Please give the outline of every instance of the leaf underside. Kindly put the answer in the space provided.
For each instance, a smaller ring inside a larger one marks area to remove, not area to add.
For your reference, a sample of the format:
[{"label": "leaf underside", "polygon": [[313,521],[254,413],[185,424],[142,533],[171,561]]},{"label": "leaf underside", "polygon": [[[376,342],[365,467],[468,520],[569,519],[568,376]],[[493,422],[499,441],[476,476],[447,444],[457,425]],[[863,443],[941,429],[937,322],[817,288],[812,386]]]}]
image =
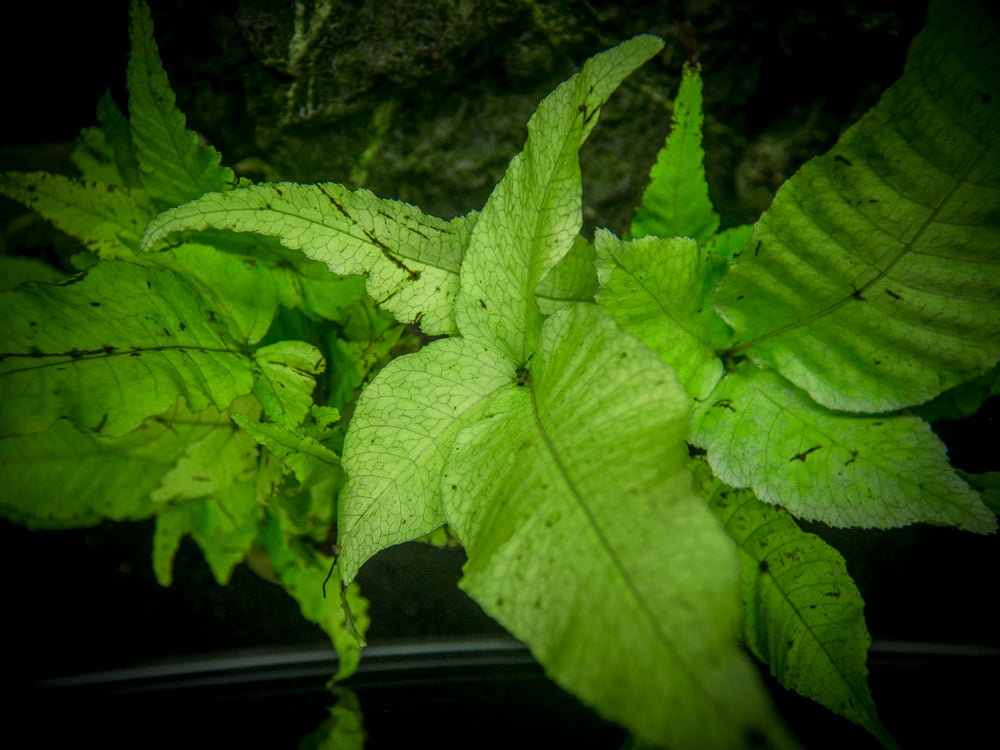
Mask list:
[{"label": "leaf underside", "polygon": [[828,153],[809,162],[783,186],[756,227],[747,249],[718,289],[716,307],[735,330],[735,352],[745,352],[759,365],[772,367],[828,408],[856,411],[888,411],[922,403],[946,389],[981,375],[1000,359],[1000,167],[1000,79],[991,73],[1000,67],[1000,31],[980,3],[932,3],[929,27],[914,40],[902,79]]}]

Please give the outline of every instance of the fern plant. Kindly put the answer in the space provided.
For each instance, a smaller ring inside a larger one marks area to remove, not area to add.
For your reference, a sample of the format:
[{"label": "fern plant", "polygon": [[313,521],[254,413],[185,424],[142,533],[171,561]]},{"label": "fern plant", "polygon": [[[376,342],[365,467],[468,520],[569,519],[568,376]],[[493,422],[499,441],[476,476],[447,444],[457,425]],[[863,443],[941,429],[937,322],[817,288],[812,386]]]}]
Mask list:
[{"label": "fern plant", "polygon": [[[184,127],[157,58],[147,7],[134,2],[129,121],[105,98],[79,159],[84,182],[42,174],[5,174],[0,187],[81,240],[93,253],[81,275],[53,285],[50,271],[4,259],[27,283],[0,296],[4,312],[0,468],[11,493],[3,513],[38,528],[157,515],[155,566],[164,583],[180,536],[193,534],[222,582],[254,543],[266,549],[286,588],[335,639],[344,677],[355,667],[365,626],[364,604],[352,580],[366,560],[391,545],[448,530],[468,553],[461,587],[530,649],[552,678],[647,745],[661,747],[795,747],[741,642],[785,685],[865,727],[887,747],[896,743],[879,721],[867,682],[868,635],[860,596],[837,551],[796,524],[795,517],[843,526],[888,528],[922,521],[991,534],[997,519],[976,488],[995,485],[994,477],[959,477],[922,415],[946,413],[956,396],[975,402],[994,392],[1000,355],[996,200],[1000,182],[999,129],[996,28],[981,9],[936,4],[899,81],[834,147],[790,178],[756,225],[721,231],[703,178],[699,73],[687,67],[674,107],[674,123],[627,239],[599,229],[592,243],[581,236],[580,150],[614,88],[663,46],[654,36],[638,36],[594,57],[542,102],[528,124],[528,139],[481,211],[446,222],[411,206],[339,185],[239,182]],[[335,527],[342,602],[323,601],[320,591]],[[403,323],[440,338],[399,357]],[[354,405],[354,390],[376,371]]]}]

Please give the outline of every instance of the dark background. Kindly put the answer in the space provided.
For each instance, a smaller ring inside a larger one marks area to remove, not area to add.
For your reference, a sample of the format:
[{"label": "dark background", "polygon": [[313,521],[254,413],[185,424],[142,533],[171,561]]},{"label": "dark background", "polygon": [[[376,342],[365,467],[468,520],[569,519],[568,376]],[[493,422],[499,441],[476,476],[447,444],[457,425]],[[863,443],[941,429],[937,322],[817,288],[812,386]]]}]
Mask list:
[{"label": "dark background", "polygon": [[[523,144],[525,120],[540,98],[591,54],[641,30],[665,37],[668,49],[609,104],[583,156],[588,225],[623,230],[670,119],[651,91],[671,99],[684,56],[684,23],[698,42],[705,80],[706,148],[713,197],[727,226],[756,218],[774,190],[808,157],[821,151],[900,74],[908,42],[924,21],[922,3],[811,4],[786,2],[571,3],[475,3],[472,21],[452,21],[431,3],[382,4],[397,15],[372,13],[370,4],[338,4],[342,31],[321,45],[350,74],[316,79],[337,105],[319,116],[282,121],[281,100],[292,78],[271,60],[290,23],[286,2],[152,2],[157,40],[181,108],[231,164],[256,157],[284,179],[350,181],[369,136],[371,109],[391,99],[395,117],[363,182],[382,195],[407,199],[445,217],[480,207],[508,160]],[[157,586],[151,570],[152,521],[61,532],[30,532],[0,521],[0,568],[5,572],[2,653],[5,675],[13,684],[191,654],[323,643],[324,638],[283,591],[240,566],[227,587],[217,586],[194,543],[184,541],[169,590]],[[863,595],[874,640],[870,682],[885,725],[906,747],[972,746],[993,729],[1000,644],[994,582],[1000,559],[998,540],[928,526],[878,532],[809,526],[842,551]],[[126,105],[127,2],[50,6],[39,3],[20,5],[19,20],[0,23],[4,100],[0,168],[67,171],[73,137],[88,123],[106,86]],[[621,736],[549,683],[528,662],[499,662],[472,670],[430,665],[410,671],[407,682],[361,673],[355,681],[372,737],[370,747],[394,747],[410,730],[442,747],[533,746],[616,747]],[[255,683],[197,694],[155,693],[155,701],[88,703],[78,692],[52,691],[51,711],[30,725],[45,736],[90,720],[80,737],[100,730],[108,744],[151,746],[185,737],[196,746],[220,739],[291,746],[318,725],[329,699],[322,670],[306,680]],[[457,589],[463,553],[407,544],[380,554],[362,570],[360,581],[372,604],[371,644],[478,636],[503,632]],[[874,747],[873,740],[848,723],[776,686],[778,704],[807,747]],[[973,420],[937,425],[956,466],[975,472],[997,469],[995,399]],[[0,207],[7,249],[63,258],[65,241],[6,201]],[[895,641],[926,644],[927,654],[893,652]],[[439,23],[422,28],[405,15],[418,13]]]}]

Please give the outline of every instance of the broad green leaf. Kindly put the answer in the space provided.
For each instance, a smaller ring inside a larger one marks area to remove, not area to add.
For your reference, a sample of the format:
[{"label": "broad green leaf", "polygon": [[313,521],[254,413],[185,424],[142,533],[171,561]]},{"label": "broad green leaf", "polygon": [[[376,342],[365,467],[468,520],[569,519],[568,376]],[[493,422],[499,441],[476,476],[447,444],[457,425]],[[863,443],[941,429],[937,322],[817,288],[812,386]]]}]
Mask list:
[{"label": "broad green leaf", "polygon": [[492,415],[464,429],[457,435],[441,480],[446,519],[469,554],[461,585],[486,611],[527,644],[552,677],[606,717],[625,725],[643,741],[670,748],[750,748],[755,738],[776,747],[794,745],[773,712],[766,690],[735,639],[739,620],[738,566],[732,545],[696,493],[684,464],[689,400],[676,376],[655,354],[589,303],[562,307],[547,320],[529,371],[494,395]]},{"label": "broad green leaf", "polygon": [[772,367],[828,408],[856,411],[888,411],[919,404],[992,368],[1000,358],[1000,203],[1000,80],[1000,32],[983,5],[964,2],[934,2],[928,27],[914,42],[901,80],[827,153],[809,162],[780,189],[770,208],[756,225],[751,241],[717,291],[716,306],[735,330],[736,345],[730,353],[745,352],[758,364]]},{"label": "broad green leaf", "polygon": [[339,565],[345,581],[350,582],[367,558],[388,546],[421,537],[445,523],[440,501],[440,479],[452,442],[461,428],[483,417],[492,394],[513,381],[516,367],[480,343],[458,338],[438,341],[416,353],[397,358],[388,364],[362,393],[345,438],[343,463],[348,479],[338,502],[338,538],[342,549]]},{"label": "broad green leaf", "polygon": [[[330,637],[338,653],[339,665],[334,680],[345,679],[355,672],[360,659],[360,647],[351,629],[356,629],[362,636],[368,627],[367,601],[363,599],[355,583],[347,587],[345,593],[345,605],[353,615],[353,622],[349,629],[345,620],[344,609],[337,602],[336,594],[329,600],[323,598],[323,585],[329,571],[329,564],[316,556],[310,549],[284,533],[278,520],[268,515],[262,525],[260,541],[268,552],[285,589],[299,603],[303,616],[319,625]],[[337,580],[340,574],[335,570],[330,580]]]},{"label": "broad green leaf", "polygon": [[426,215],[410,204],[379,198],[367,190],[351,191],[339,184],[300,185],[293,183],[276,183],[211,194],[161,214],[148,225],[142,247],[148,251],[169,234],[182,230],[225,229],[277,237],[285,247],[303,252],[307,257],[326,263],[331,272],[342,275],[367,275],[367,293],[379,304],[392,311],[401,322],[419,321],[428,335],[455,332],[453,305],[458,289],[458,272],[474,218],[461,217],[448,222]]},{"label": "broad green leaf", "polygon": [[56,420],[44,431],[0,439],[0,483],[3,487],[0,515],[31,528],[54,528],[90,526],[104,520],[141,520],[154,514],[158,509],[150,499],[151,493],[190,446],[212,432],[220,415],[212,409],[194,416],[179,402],[122,437],[105,438],[81,431],[64,419]]},{"label": "broad green leaf", "polygon": [[[579,73],[565,82],[543,100],[528,122],[528,137],[523,151],[512,159],[501,183],[497,186],[477,220],[460,274],[462,287],[455,307],[456,323],[462,335],[489,342],[511,361],[522,365],[532,354],[543,319],[535,298],[536,286],[574,245],[582,223],[581,186],[578,150],[596,124],[600,108],[627,75],[663,48],[663,40],[643,34],[589,59]],[[492,251],[475,252],[474,248],[498,248],[503,248],[504,263],[498,264]]]},{"label": "broad green leaf", "polygon": [[60,417],[65,417],[81,428],[107,436],[123,435],[139,426],[147,418],[163,411],[182,395],[196,413],[210,405],[224,411],[233,399],[252,389],[251,362],[236,343],[209,321],[216,316],[198,293],[179,276],[165,269],[147,268],[118,260],[96,264],[90,271],[60,285],[28,284],[15,291],[0,293],[0,317],[5,323],[0,335],[0,434],[7,435],[40,431]]},{"label": "broad green leaf", "polygon": [[187,243],[142,260],[173,270],[190,285],[196,287],[208,307],[217,313],[220,322],[224,322],[232,338],[248,346],[258,343],[269,330],[276,311],[278,301],[276,284],[268,267],[252,258],[235,256],[208,245]]},{"label": "broad green leaf", "polygon": [[132,257],[138,247],[144,226],[155,213],[149,198],[140,191],[130,191],[102,183],[84,182],[60,175],[42,172],[26,173],[9,172],[0,174],[0,193],[23,204],[40,215],[58,229],[80,241],[98,257],[108,259]]},{"label": "broad green leaf", "polygon": [[826,410],[774,372],[750,367],[743,373],[728,373],[694,412],[690,441],[707,450],[709,462],[717,478],[736,487],[751,487],[761,500],[784,507],[796,516],[840,527],[891,528],[919,522],[953,526],[982,534],[996,531],[996,519],[950,466],[945,447],[922,419],[907,415],[860,415]]},{"label": "broad green leaf", "polygon": [[702,146],[702,82],[697,68],[685,63],[679,90],[674,103],[671,130],[650,174],[650,182],[637,209],[631,225],[631,235],[636,238],[652,235],[663,238],[690,237],[703,246],[719,227],[719,218],[709,198],[704,166],[704,152]]},{"label": "broad green leaf", "polygon": [[956,386],[942,393],[931,401],[916,407],[912,411],[927,422],[935,422],[941,420],[955,420],[967,418],[976,414],[989,397],[1000,395],[1000,365],[976,380]]},{"label": "broad green leaf", "polygon": [[788,513],[759,501],[748,490],[735,490],[711,478],[706,467],[697,472],[710,507],[736,545],[740,556],[744,609],[743,638],[749,648],[784,686],[814,700],[867,729],[887,747],[898,746],[879,721],[867,681],[867,655],[871,640],[863,617],[864,602],[839,553],[815,535],[803,532]]},{"label": "broad green leaf", "polygon": [[148,5],[140,0],[132,0],[130,35],[132,45],[127,77],[129,95],[130,122],[136,157],[143,176],[144,186],[151,195],[171,206],[179,205],[207,193],[228,189],[235,179],[231,170],[220,165],[220,154],[212,147],[199,147],[197,134],[186,129],[186,118],[176,107],[175,98],[162,65],[153,36],[153,25]]},{"label": "broad green leaf", "polygon": [[673,368],[692,397],[701,399],[711,390],[722,375],[723,365],[714,350],[724,348],[731,340],[731,331],[711,307],[711,294],[727,269],[724,259],[701,248],[690,238],[663,239],[650,237],[629,241],[622,241],[606,230],[598,230],[595,236],[599,285],[597,300],[600,307],[623,327],[637,335]]},{"label": "broad green leaf", "polygon": [[300,341],[282,341],[259,349],[254,354],[254,393],[271,421],[290,429],[296,428],[304,419],[313,403],[312,394],[315,384],[315,377],[325,369],[325,363],[321,353],[313,345]]}]

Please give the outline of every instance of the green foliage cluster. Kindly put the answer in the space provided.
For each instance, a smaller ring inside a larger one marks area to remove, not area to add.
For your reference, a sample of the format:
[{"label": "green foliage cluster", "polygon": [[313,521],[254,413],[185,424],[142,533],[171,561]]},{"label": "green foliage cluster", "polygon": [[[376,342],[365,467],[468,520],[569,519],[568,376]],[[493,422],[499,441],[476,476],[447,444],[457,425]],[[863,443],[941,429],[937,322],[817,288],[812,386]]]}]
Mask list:
[{"label": "green foliage cluster", "polygon": [[[928,28],[915,40],[902,79],[835,146],[790,178],[756,225],[721,230],[704,179],[700,77],[688,66],[675,102],[673,126],[626,240],[600,229],[592,243],[581,236],[580,148],[596,124],[600,108],[625,77],[661,50],[660,39],[640,35],[594,57],[542,102],[528,124],[528,138],[481,212],[444,222],[412,206],[334,184],[251,183],[239,180],[184,126],[156,53],[148,7],[134,2],[128,118],[105,96],[75,155],[82,180],[39,173],[0,176],[0,188],[82,241],[91,254],[75,259],[82,273],[57,281],[54,270],[5,256],[0,381],[0,477],[6,488],[3,516],[38,529],[156,516],[154,567],[165,585],[180,538],[194,536],[220,583],[242,559],[265,557],[304,613],[332,635],[346,677],[357,665],[367,618],[354,575],[379,550],[447,528],[468,553],[461,587],[530,649],[553,679],[651,747],[795,747],[746,651],[764,663],[781,683],[857,723],[891,748],[867,685],[868,636],[861,598],[838,552],[794,523],[799,518],[840,526],[890,528],[920,521],[991,534],[997,519],[976,488],[995,488],[995,476],[959,476],[925,419],[972,412],[997,389],[999,307],[1000,89],[982,71],[997,70],[997,29],[978,8],[934,3]],[[341,604],[321,597],[336,532]],[[335,710],[349,716],[352,742],[362,733],[352,697]],[[419,348],[407,323],[439,338]]]}]

